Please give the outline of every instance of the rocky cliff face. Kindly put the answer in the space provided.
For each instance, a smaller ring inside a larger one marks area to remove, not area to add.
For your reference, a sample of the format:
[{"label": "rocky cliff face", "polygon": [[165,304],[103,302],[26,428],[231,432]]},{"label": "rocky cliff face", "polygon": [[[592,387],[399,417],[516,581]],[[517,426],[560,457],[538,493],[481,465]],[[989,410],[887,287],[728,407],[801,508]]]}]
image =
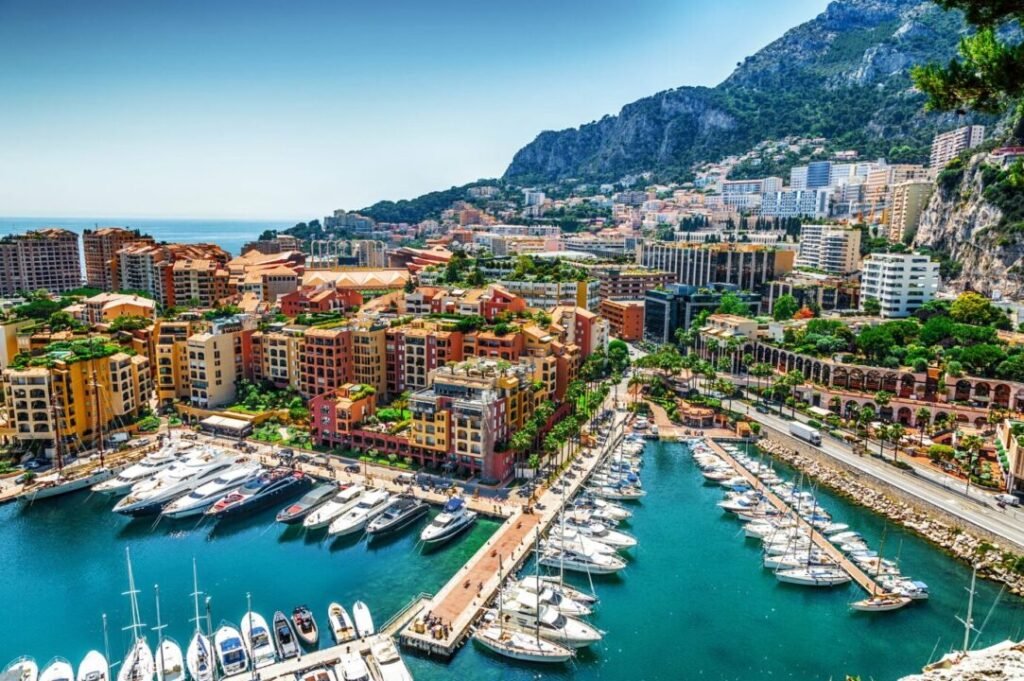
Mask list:
[{"label": "rocky cliff face", "polygon": [[958,291],[973,290],[990,296],[1019,298],[1024,295],[1024,244],[999,229],[1003,216],[1002,211],[984,198],[983,170],[986,154],[977,154],[971,158],[959,179],[944,186],[941,180],[922,217],[914,241],[915,247],[924,247],[946,255],[961,265],[962,269],[957,277],[942,284]]},{"label": "rocky cliff face", "polygon": [[861,150],[867,156],[888,153],[893,146],[910,145],[911,153],[923,158],[936,128],[951,125],[951,120],[921,112],[922,97],[910,87],[908,70],[911,65],[951,57],[964,26],[959,14],[946,12],[924,0],[834,0],[820,16],[794,29],[743,62],[727,80],[715,88],[680,87],[626,105],[618,114],[574,129],[544,132],[516,154],[506,173],[506,178],[523,182],[556,180],[565,178],[614,179],[626,173],[652,170],[668,177],[680,173],[694,163],[745,150],[758,141],[792,134],[823,136]]},{"label": "rocky cliff face", "polygon": [[940,669],[913,676],[904,677],[901,681],[1008,681],[1024,678],[1024,648],[1019,644],[1013,647],[995,646],[990,649],[971,652],[968,658],[947,669]]}]

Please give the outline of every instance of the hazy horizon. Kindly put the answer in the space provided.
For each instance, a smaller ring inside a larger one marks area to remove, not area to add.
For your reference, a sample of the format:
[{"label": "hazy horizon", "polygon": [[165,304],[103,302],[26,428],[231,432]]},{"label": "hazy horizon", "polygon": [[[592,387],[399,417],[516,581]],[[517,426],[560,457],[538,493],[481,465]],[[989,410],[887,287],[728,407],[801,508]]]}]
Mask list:
[{"label": "hazy horizon", "polygon": [[824,9],[827,0],[802,0],[771,6],[752,0],[724,0],[716,4],[657,0],[545,3],[535,0],[491,6],[455,0],[424,4],[403,0],[388,3],[311,1],[298,5],[230,0],[213,4],[192,0],[169,4],[114,0],[99,4],[52,0],[9,0],[0,5],[0,86],[6,94],[0,124],[7,138],[0,160],[0,214],[22,217],[134,216],[139,218],[270,219],[280,215],[323,216],[337,208],[358,209],[380,200],[406,198],[503,173],[515,152],[544,130],[574,127],[617,111],[630,101],[680,85],[715,85],[741,60]]}]

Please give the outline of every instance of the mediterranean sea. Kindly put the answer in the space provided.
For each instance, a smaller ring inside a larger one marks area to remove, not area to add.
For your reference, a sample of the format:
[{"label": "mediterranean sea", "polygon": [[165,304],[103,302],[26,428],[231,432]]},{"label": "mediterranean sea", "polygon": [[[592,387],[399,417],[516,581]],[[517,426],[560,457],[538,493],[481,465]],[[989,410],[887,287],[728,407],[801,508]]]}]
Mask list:
[{"label": "mediterranean sea", "polygon": [[[417,681],[456,679],[524,681],[535,678],[624,681],[791,679],[813,681],[860,675],[863,680],[889,681],[918,671],[924,663],[960,644],[964,630],[955,618],[966,613],[970,569],[878,516],[823,491],[819,494],[822,505],[878,547],[884,531],[886,556],[898,560],[905,573],[930,584],[931,598],[891,613],[853,613],[848,604],[864,596],[856,586],[816,589],[783,585],[761,567],[759,546],[741,535],[739,522],[716,507],[722,488],[706,484],[683,444],[650,442],[642,475],[647,494],[623,529],[640,539],[625,571],[616,577],[594,578],[593,588],[601,600],[591,622],[608,633],[602,642],[565,667],[532,667],[497,658],[469,643],[448,664],[405,653],[406,660]],[[322,624],[329,601],[367,601],[379,625],[421,592],[435,592],[495,530],[495,522],[480,521],[471,533],[436,552],[420,553],[415,528],[379,546],[356,540],[338,544],[311,538],[273,522],[274,508],[235,523],[207,524],[130,521],[110,512],[111,500],[84,493],[27,507],[12,505],[0,508],[0,600],[9,616],[0,645],[0,663],[28,653],[42,663],[57,654],[77,664],[88,648],[102,648],[101,612],[109,615],[112,657],[119,660],[129,641],[120,628],[128,623],[124,547],[131,547],[145,623],[154,625],[153,585],[159,582],[167,634],[185,643],[191,630],[191,559],[198,559],[200,588],[210,594],[214,625],[222,619],[237,622],[245,611],[245,592],[252,594],[254,608],[266,616],[307,603]],[[974,616],[981,646],[1024,634],[1024,601],[1001,593],[1000,586],[978,580]],[[591,590],[589,579],[573,575],[573,583]]]}]

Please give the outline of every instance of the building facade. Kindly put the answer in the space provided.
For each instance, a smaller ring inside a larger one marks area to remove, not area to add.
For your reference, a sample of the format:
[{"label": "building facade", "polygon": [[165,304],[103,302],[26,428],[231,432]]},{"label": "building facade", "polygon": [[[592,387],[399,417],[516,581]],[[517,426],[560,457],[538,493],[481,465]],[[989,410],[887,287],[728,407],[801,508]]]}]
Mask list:
[{"label": "building facade", "polygon": [[121,280],[117,255],[118,251],[131,244],[140,243],[154,243],[153,238],[136,230],[119,227],[104,227],[92,230],[87,229],[83,231],[82,236],[87,286],[105,291],[114,291],[120,288]]},{"label": "building facade", "polygon": [[959,127],[954,130],[939,134],[933,139],[930,158],[930,166],[934,173],[941,170],[964,150],[979,146],[984,141],[985,127],[977,125]]},{"label": "building facade", "polygon": [[905,317],[934,298],[939,285],[939,264],[926,255],[913,254],[875,253],[864,259],[861,287],[861,310],[868,299],[875,299],[880,305],[880,316],[894,318]]},{"label": "building facade", "polygon": [[793,252],[751,244],[683,244],[662,242],[642,243],[638,248],[638,265],[669,272],[675,275],[676,283],[688,286],[706,286],[713,283],[731,284],[741,289],[758,290],[766,283],[781,276],[792,269],[794,260]]},{"label": "building facade", "polygon": [[810,268],[836,275],[843,275],[858,271],[860,263],[861,230],[838,225],[806,224],[801,226],[799,252],[795,262],[797,266]]},{"label": "building facade", "polygon": [[55,228],[46,228],[17,235],[11,235],[0,238],[0,295],[12,296],[20,292],[29,292],[42,289],[52,293],[61,293],[81,287],[82,279],[78,235],[71,231]]}]

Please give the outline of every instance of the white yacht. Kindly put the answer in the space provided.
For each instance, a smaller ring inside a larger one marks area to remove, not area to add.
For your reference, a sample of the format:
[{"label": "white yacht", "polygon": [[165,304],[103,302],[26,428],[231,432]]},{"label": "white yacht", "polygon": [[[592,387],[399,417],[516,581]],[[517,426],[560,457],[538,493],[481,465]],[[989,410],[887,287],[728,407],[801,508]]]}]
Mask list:
[{"label": "white yacht", "polygon": [[539,560],[540,565],[553,568],[593,574],[611,574],[619,572],[626,567],[626,563],[617,556],[604,553],[590,553],[580,549],[575,549],[552,547],[542,547]]},{"label": "white yacht", "polygon": [[535,632],[541,637],[572,648],[580,648],[589,646],[601,640],[602,633],[590,625],[542,604],[538,610],[533,595],[522,593],[517,595],[508,595],[503,598],[500,609],[501,624],[526,631]]},{"label": "white yacht", "polygon": [[201,485],[216,478],[223,472],[236,465],[235,456],[229,453],[203,451],[185,458],[149,480],[134,486],[131,492],[114,506],[114,511],[125,515],[136,516],[157,514],[168,503],[189,493]]},{"label": "white yacht", "polygon": [[352,615],[357,633],[360,638],[364,638],[373,635],[376,629],[369,609],[365,602],[361,601],[356,601],[353,605]]},{"label": "white yacht", "polygon": [[175,442],[174,446],[166,446],[124,469],[116,476],[108,480],[92,486],[91,491],[98,493],[116,496],[127,494],[135,484],[152,477],[174,464],[179,458],[184,450]]},{"label": "white yacht", "polygon": [[74,674],[71,664],[66,659],[59,657],[54,657],[43,669],[39,676],[39,681],[75,681]]},{"label": "white yacht", "polygon": [[226,495],[262,474],[262,467],[256,463],[245,463],[226,469],[213,479],[198,486],[189,493],[174,500],[167,504],[161,511],[161,516],[173,519],[181,519],[201,515],[210,507]]},{"label": "white yacht", "polygon": [[338,681],[371,681],[369,669],[362,657],[358,652],[342,654],[338,662],[335,666],[335,673]]},{"label": "white yacht", "polygon": [[775,573],[777,579],[782,582],[804,586],[827,587],[845,584],[851,581],[851,577],[843,570],[837,567],[816,567],[812,566],[779,571]]},{"label": "white yacht", "polygon": [[90,650],[83,658],[78,667],[76,681],[109,681],[109,664],[104,654],[96,650]]},{"label": "white yacht", "polygon": [[467,507],[463,499],[454,496],[445,505],[442,510],[420,534],[420,540],[428,544],[435,544],[449,540],[470,526],[476,521],[478,514]]},{"label": "white yacht", "polygon": [[492,623],[484,625],[475,632],[474,639],[481,645],[495,653],[511,659],[534,663],[563,663],[573,658],[574,650],[540,637]]},{"label": "white yacht", "polygon": [[515,586],[533,593],[549,589],[559,596],[587,606],[597,605],[598,600],[596,596],[584,592],[565,584],[557,577],[551,577],[528,575],[515,582]]},{"label": "white yacht", "polygon": [[413,681],[413,678],[398,651],[391,637],[380,637],[370,644],[371,658],[381,681]]},{"label": "white yacht", "polygon": [[346,487],[338,491],[334,497],[307,516],[303,521],[303,527],[308,530],[316,530],[327,526],[335,519],[354,507],[359,501],[366,489],[361,485],[355,484]]},{"label": "white yacht", "polygon": [[336,643],[340,644],[355,639],[357,635],[356,629],[348,612],[340,603],[334,602],[328,606],[328,624],[332,637]]},{"label": "white yacht", "polygon": [[616,549],[606,544],[599,542],[581,534],[576,528],[552,525],[546,545],[558,549],[564,548],[579,549],[589,553],[598,553],[608,555],[615,555]]},{"label": "white yacht", "polygon": [[156,681],[183,681],[185,677],[185,666],[182,651],[179,645],[172,638],[163,638],[159,643],[154,656]]},{"label": "white yacht", "polygon": [[586,604],[572,599],[556,591],[554,585],[550,587],[544,587],[538,592],[519,587],[514,587],[508,592],[511,597],[538,602],[542,605],[552,608],[566,615],[574,617],[583,617],[592,614],[592,609]]},{"label": "white yacht", "polygon": [[252,660],[254,668],[258,669],[272,664],[277,661],[276,649],[271,638],[271,632],[264,617],[251,610],[243,616],[241,623],[241,634],[249,656]]},{"label": "white yacht", "polygon": [[391,495],[386,490],[371,490],[364,494],[356,505],[332,521],[328,528],[328,534],[332,536],[344,536],[363,531],[371,520],[385,511],[392,501]]}]

